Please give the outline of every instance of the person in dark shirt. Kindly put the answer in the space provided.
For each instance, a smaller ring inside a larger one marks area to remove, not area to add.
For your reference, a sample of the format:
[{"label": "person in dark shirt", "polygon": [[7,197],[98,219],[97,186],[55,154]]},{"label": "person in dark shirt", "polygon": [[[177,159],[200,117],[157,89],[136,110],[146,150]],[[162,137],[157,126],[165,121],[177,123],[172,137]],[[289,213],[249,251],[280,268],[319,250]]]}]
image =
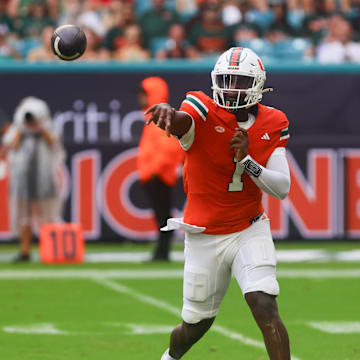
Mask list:
[{"label": "person in dark shirt", "polygon": [[7,2],[3,0],[0,0],[0,26],[7,27],[5,28],[9,31],[13,31],[14,27],[13,21],[12,19],[7,12]]},{"label": "person in dark shirt", "polygon": [[[166,261],[170,260],[170,252],[172,232],[161,232],[160,228],[166,225],[167,219],[171,217],[171,197],[172,189],[176,184],[178,177],[177,169],[182,164],[184,156],[184,152],[177,140],[173,137],[169,137],[160,129],[154,124],[149,124],[144,127],[139,145],[137,164],[140,182],[147,196],[154,213],[155,218],[159,229],[157,243],[152,256],[152,261]],[[159,77],[148,77],[141,82],[138,97],[139,104],[144,112],[157,103],[169,102],[169,89],[165,80]],[[151,115],[147,115],[144,120],[148,121]]]},{"label": "person in dark shirt", "polygon": [[212,3],[204,3],[201,9],[201,21],[198,23],[194,23],[188,36],[190,42],[201,55],[208,55],[220,53],[226,50],[232,43],[232,28],[224,25],[221,19],[221,7],[216,3]]},{"label": "person in dark shirt", "polygon": [[184,27],[180,24],[175,24],[170,27],[169,32],[168,38],[165,44],[165,47],[157,51],[155,55],[156,58],[161,60],[164,59],[193,58],[198,58],[198,53],[190,45],[190,43],[186,40],[186,36]]},{"label": "person in dark shirt", "polygon": [[334,0],[314,0],[313,5],[313,9],[311,13],[304,19],[303,26],[303,31],[306,36],[310,38],[315,46],[317,45],[324,36],[326,36],[327,32],[328,21],[330,17],[336,10],[336,5]]},{"label": "person in dark shirt", "polygon": [[106,12],[105,15],[106,22],[109,24],[109,29],[107,32],[103,41],[102,47],[111,52],[115,51],[123,46],[126,41],[124,37],[124,31],[126,27],[135,23],[136,21],[134,10],[134,4],[131,2],[123,2],[118,0],[112,2]]},{"label": "person in dark shirt", "polygon": [[279,1],[273,1],[270,3],[270,7],[274,15],[274,19],[268,29],[265,33],[265,37],[270,41],[275,43],[275,42],[292,37],[298,35],[298,33],[290,24],[288,20],[287,5],[285,2]]},{"label": "person in dark shirt", "polygon": [[18,34],[22,37],[27,37],[40,39],[43,29],[48,26],[54,26],[56,25],[54,21],[49,14],[49,9],[47,3],[43,0],[34,0],[29,6],[27,12],[25,16],[19,18],[17,26],[17,30]]},{"label": "person in dark shirt", "polygon": [[145,12],[143,14],[139,19],[139,23],[141,27],[144,38],[144,43],[146,47],[151,46],[151,40],[158,37],[166,37],[169,31],[170,25],[177,23],[181,23],[178,14],[174,11],[168,10],[165,5],[165,0],[152,0],[153,7]]}]

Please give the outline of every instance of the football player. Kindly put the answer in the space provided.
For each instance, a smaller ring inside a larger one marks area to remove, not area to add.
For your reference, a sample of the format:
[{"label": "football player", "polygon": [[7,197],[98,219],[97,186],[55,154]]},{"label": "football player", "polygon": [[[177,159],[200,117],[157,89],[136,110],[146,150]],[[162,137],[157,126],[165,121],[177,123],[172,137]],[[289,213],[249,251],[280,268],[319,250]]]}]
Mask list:
[{"label": "football player", "polygon": [[247,48],[236,47],[228,50],[219,57],[212,73],[213,99],[200,91],[188,92],[178,112],[167,104],[156,104],[146,112],[152,114],[147,123],[153,122],[168,133],[177,137],[186,153],[183,175],[187,201],[183,218],[169,219],[165,231],[181,227],[185,229],[185,265],[184,269],[182,323],[173,330],[170,340],[170,346],[162,356],[162,360],[180,359],[205,333],[214,321],[233,274],[237,281],[257,323],[262,332],[270,360],[290,360],[289,340],[286,329],[278,314],[276,298],[279,293],[279,287],[276,277],[276,265],[275,250],[270,229],[270,222],[264,211],[261,200],[263,191],[281,200],[287,196],[290,186],[290,177],[285,148],[289,138],[287,116],[279,110],[259,104],[264,93],[272,89],[264,89],[266,74],[262,61],[253,51]]}]

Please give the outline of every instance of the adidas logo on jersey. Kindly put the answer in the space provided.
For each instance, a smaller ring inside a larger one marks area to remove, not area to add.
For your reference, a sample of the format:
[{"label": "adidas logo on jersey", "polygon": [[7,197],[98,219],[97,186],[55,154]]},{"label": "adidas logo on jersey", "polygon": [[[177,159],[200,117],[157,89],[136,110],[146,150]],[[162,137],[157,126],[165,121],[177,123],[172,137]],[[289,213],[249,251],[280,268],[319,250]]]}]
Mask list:
[{"label": "adidas logo on jersey", "polygon": [[270,135],[269,137],[268,133],[265,133],[261,138],[261,139],[266,140],[270,140]]}]

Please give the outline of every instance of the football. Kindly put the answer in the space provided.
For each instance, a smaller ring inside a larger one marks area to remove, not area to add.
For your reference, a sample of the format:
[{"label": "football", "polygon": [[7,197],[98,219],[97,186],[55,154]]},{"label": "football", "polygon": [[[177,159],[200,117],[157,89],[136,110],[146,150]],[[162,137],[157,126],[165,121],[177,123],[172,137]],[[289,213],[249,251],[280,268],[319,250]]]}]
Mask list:
[{"label": "football", "polygon": [[62,60],[67,61],[72,61],[78,59],[85,51],[87,44],[86,37],[84,31],[80,27],[73,25],[64,25],[57,28],[52,36],[51,41],[51,47],[53,52],[57,56]]}]

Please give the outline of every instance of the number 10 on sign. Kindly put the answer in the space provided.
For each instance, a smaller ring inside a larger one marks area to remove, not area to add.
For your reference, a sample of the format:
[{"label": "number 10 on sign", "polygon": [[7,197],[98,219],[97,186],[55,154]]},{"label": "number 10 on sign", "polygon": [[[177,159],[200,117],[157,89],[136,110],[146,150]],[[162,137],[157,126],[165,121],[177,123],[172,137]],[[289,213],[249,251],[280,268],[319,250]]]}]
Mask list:
[{"label": "number 10 on sign", "polygon": [[40,234],[40,244],[39,248],[41,261],[45,263],[79,263],[83,262],[85,245],[82,231],[80,225],[72,223],[66,223],[62,224],[46,224],[42,226]]}]

